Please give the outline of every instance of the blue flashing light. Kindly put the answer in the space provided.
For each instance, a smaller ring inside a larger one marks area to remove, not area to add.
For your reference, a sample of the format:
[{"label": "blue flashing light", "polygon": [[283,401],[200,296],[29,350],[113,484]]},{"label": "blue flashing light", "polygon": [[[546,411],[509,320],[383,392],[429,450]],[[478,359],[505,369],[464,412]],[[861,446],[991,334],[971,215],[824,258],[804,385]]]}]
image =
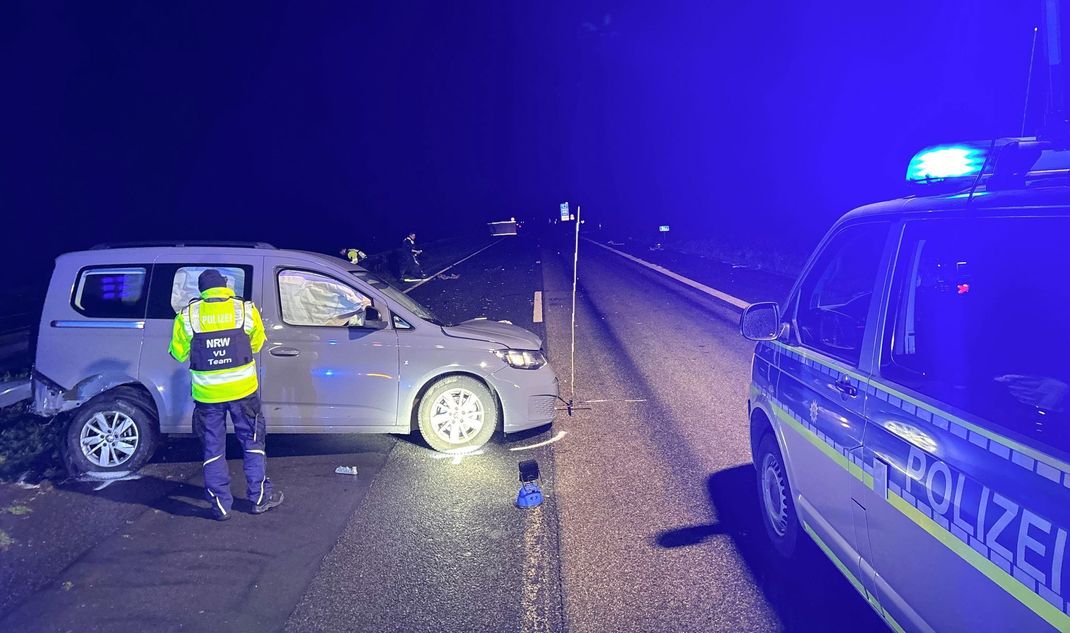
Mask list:
[{"label": "blue flashing light", "polygon": [[907,181],[916,183],[937,182],[949,179],[975,177],[982,171],[987,154],[987,147],[967,144],[957,144],[955,145],[944,145],[926,148],[914,156],[909,163],[906,176]]}]

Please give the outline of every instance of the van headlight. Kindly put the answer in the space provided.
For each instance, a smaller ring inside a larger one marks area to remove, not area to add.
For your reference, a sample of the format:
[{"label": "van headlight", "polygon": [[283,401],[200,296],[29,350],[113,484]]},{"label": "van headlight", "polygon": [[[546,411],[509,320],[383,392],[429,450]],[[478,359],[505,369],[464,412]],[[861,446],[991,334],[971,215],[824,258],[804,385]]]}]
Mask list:
[{"label": "van headlight", "polygon": [[505,349],[501,350],[495,350],[494,353],[497,357],[512,367],[519,369],[528,369],[532,370],[537,369],[545,365],[547,361],[545,355],[539,350],[524,350]]}]

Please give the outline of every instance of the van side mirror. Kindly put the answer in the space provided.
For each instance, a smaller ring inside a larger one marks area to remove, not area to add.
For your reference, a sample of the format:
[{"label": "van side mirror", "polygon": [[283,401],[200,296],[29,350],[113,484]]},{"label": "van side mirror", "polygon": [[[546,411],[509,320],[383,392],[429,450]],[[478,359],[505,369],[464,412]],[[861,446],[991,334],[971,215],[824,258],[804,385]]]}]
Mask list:
[{"label": "van side mirror", "polygon": [[750,305],[744,309],[740,319],[740,332],[746,339],[757,341],[770,341],[778,338],[781,331],[779,309],[775,302],[759,302]]},{"label": "van side mirror", "polygon": [[364,311],[364,321],[362,327],[366,329],[382,330],[387,328],[389,324],[383,319],[380,311],[376,308],[371,306],[367,306]]}]

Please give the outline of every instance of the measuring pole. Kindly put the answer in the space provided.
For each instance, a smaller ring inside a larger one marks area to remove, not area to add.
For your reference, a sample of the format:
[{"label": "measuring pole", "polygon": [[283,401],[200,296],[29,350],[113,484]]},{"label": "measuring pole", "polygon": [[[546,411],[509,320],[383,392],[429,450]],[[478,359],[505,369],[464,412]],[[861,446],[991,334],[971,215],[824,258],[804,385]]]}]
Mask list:
[{"label": "measuring pole", "polygon": [[570,399],[574,405],[576,399],[575,390],[575,369],[576,313],[577,279],[578,281],[578,255],[581,214],[580,205],[576,207],[575,229],[574,264],[573,271],[572,294],[571,327],[571,356],[570,369],[571,373],[570,384]]}]

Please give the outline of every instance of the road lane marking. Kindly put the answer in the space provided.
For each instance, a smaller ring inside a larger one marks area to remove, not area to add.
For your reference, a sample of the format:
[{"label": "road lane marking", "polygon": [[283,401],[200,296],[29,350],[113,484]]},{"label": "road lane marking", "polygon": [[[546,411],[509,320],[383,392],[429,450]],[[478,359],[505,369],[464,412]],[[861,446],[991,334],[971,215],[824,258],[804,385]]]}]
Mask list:
[{"label": "road lane marking", "polygon": [[401,291],[406,294],[413,290],[430,281],[435,279],[440,275],[446,272],[452,268],[475,256],[502,241],[502,239],[498,239],[463,258],[451,264],[445,268]]},{"label": "road lane marking", "polygon": [[664,275],[742,310],[748,308],[750,303],[721,291],[678,274],[661,266],[648,262],[616,249],[610,247],[585,237],[585,240],[623,257],[647,268]]},{"label": "road lane marking", "polygon": [[542,526],[547,519],[543,513],[544,505],[525,511],[526,521],[523,532],[524,556],[521,573],[521,612],[520,633],[549,633],[553,628],[550,624],[547,594],[551,589],[546,582],[548,571],[548,557],[543,544],[547,530]]},{"label": "road lane marking", "polygon": [[543,320],[543,314],[542,291],[535,291],[534,296],[533,321],[535,323],[541,323]]}]

